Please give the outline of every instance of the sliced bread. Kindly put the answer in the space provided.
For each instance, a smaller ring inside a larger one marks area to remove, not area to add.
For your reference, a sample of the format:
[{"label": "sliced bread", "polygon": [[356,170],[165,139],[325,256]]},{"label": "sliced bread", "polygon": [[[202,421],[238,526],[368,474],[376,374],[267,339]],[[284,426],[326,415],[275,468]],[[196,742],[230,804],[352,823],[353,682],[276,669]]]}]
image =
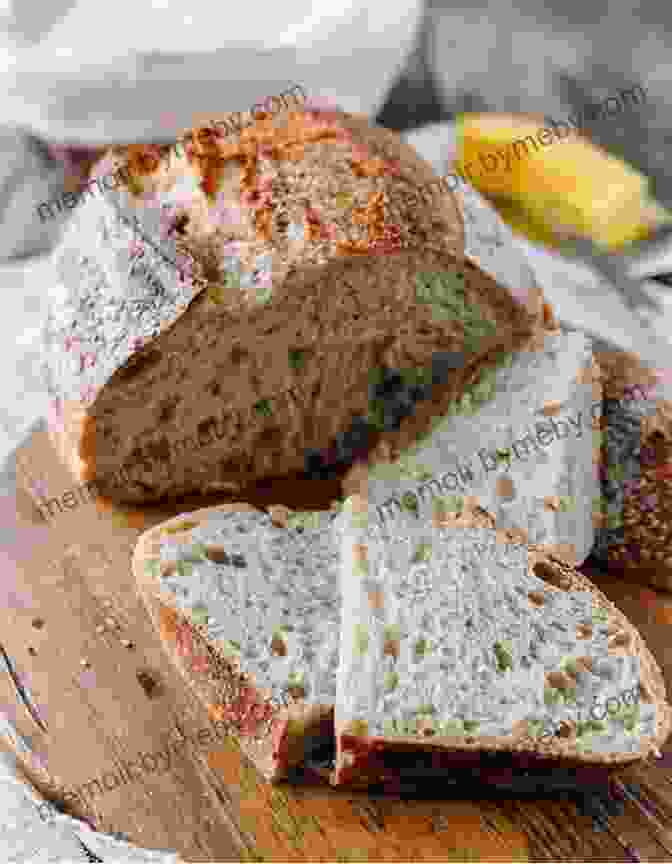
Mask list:
[{"label": "sliced bread", "polygon": [[[269,780],[281,779],[313,751],[333,742],[333,709],[336,694],[341,598],[338,571],[339,546],[332,529],[339,509],[301,513],[282,507],[269,508],[270,514],[240,503],[202,509],[178,516],[152,528],[139,538],[132,563],[136,585],[167,653],[214,720],[239,739],[242,749]],[[480,513],[481,524],[491,524],[490,516]]]}]

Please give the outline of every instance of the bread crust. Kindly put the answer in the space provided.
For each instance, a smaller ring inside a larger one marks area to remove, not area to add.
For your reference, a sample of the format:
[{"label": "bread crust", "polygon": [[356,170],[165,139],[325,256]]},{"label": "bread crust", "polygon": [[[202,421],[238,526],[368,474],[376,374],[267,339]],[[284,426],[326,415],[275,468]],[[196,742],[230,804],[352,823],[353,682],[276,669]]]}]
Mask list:
[{"label": "bread crust", "polygon": [[597,354],[601,369],[606,401],[601,451],[604,470],[602,477],[602,508],[594,517],[599,533],[595,556],[611,569],[628,573],[639,581],[667,591],[672,590],[672,499],[670,483],[672,476],[672,402],[654,396],[658,382],[658,374],[666,375],[665,370],[651,370],[635,355],[629,352],[600,350]]}]

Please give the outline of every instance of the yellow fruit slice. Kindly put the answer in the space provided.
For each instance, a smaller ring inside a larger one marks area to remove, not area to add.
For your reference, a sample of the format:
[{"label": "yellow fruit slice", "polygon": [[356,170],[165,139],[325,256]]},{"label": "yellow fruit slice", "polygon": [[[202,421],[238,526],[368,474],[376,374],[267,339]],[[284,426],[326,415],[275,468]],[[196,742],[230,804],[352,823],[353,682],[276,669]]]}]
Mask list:
[{"label": "yellow fruit slice", "polygon": [[672,215],[650,198],[647,178],[629,165],[605,152],[565,124],[545,127],[541,119],[500,114],[466,114],[459,118],[457,124],[457,169],[472,185],[495,205],[505,221],[515,230],[535,242],[562,249],[564,238],[573,236],[588,237],[605,250],[615,250],[649,235],[654,227],[672,219]]}]

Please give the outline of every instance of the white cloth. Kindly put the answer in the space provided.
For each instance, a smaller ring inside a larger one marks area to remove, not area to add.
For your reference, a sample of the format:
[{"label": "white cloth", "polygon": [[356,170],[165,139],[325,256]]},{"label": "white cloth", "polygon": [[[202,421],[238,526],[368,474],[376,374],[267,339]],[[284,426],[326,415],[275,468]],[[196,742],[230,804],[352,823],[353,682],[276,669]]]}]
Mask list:
[{"label": "white cloth", "polygon": [[[120,0],[111,5],[100,0],[78,0],[43,34],[40,26],[54,17],[53,8],[41,0],[21,0],[21,17],[34,16],[34,38],[8,36],[0,116],[55,141],[95,143],[133,141],[173,135],[191,126],[195,114],[249,110],[253,105],[298,83],[313,97],[331,98],[347,111],[374,115],[411,50],[420,20],[421,0],[290,0],[281,4],[237,4],[232,8],[206,0],[193,0],[185,7],[155,0]],[[17,7],[13,17],[5,17],[5,26],[16,24]]]}]

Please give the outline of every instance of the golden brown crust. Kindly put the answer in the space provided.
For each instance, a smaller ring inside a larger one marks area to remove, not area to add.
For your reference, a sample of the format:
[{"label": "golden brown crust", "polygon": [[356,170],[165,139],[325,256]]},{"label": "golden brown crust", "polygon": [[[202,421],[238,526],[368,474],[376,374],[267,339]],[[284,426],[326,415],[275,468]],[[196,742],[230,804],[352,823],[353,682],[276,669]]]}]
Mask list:
[{"label": "golden brown crust", "polygon": [[[150,185],[164,182],[163,172],[193,170],[205,194],[212,199],[221,191],[254,195],[258,187],[260,154],[266,152],[276,161],[296,164],[306,158],[306,144],[343,141],[355,144],[350,162],[353,177],[379,179],[394,208],[396,223],[382,205],[380,190],[363,208],[355,210],[348,222],[366,227],[367,239],[352,239],[338,244],[338,255],[370,255],[375,241],[392,241],[383,229],[399,223],[403,231],[404,224],[431,229],[425,247],[453,255],[461,260],[464,254],[464,225],[455,194],[448,190],[442,192],[430,184],[437,179],[430,165],[394,132],[371,124],[365,116],[336,111],[328,115],[293,109],[278,117],[260,114],[237,136],[225,136],[217,129],[193,129],[187,136],[186,156],[166,162],[167,148],[144,145],[114,150],[114,157],[121,160],[131,179],[130,189],[138,194]],[[310,198],[311,204],[319,203],[341,227],[349,228],[333,201],[331,186],[322,189],[307,172],[309,185],[290,194],[290,205],[294,204],[291,194]],[[274,238],[268,218],[279,202],[266,195],[264,202],[257,205],[256,238],[272,247]],[[422,187],[423,195],[411,195],[412,206],[391,180],[394,175],[403,179],[412,193],[414,187]],[[208,248],[187,230],[184,243],[195,242],[195,252]],[[322,232],[318,223],[313,223],[309,231],[312,240],[317,240]],[[411,235],[409,239],[417,246],[419,241]],[[254,238],[240,235],[246,242]],[[231,179],[240,176],[239,185]]]}]

